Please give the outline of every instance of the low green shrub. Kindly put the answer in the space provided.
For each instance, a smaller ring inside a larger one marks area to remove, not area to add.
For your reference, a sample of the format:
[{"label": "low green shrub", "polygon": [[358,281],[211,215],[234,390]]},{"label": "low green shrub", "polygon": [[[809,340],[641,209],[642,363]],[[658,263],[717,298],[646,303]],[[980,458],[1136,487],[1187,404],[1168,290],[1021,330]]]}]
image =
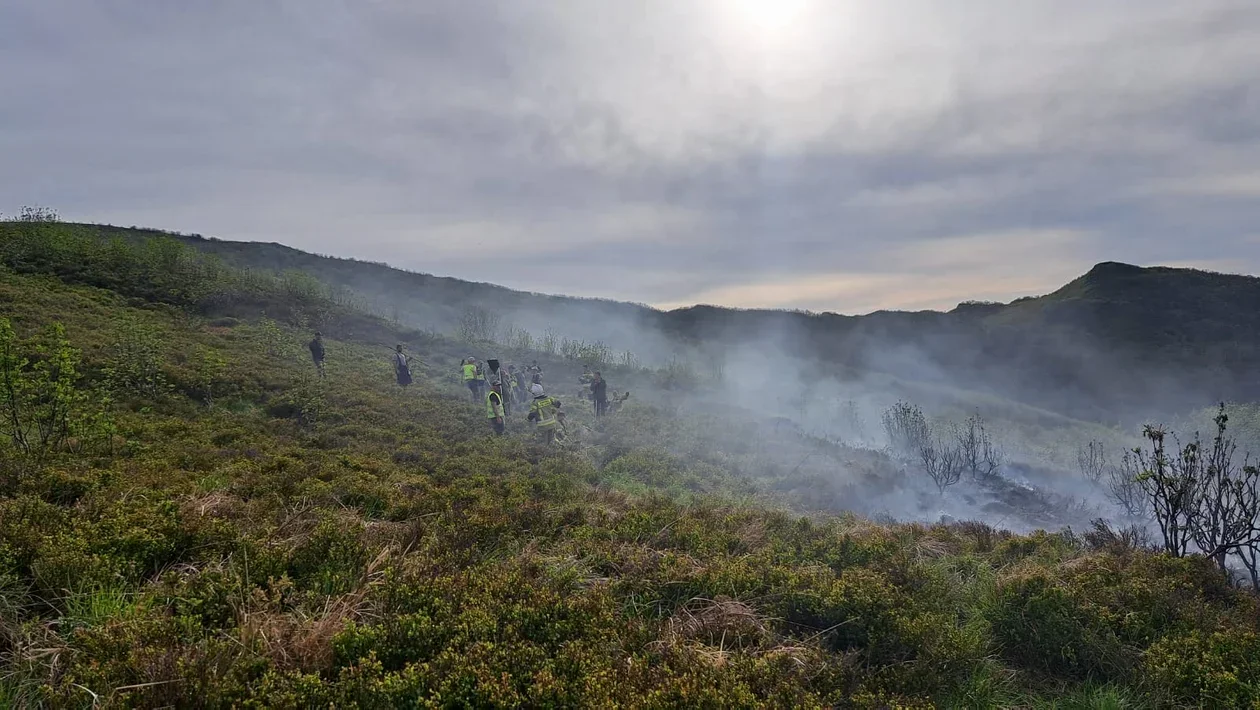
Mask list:
[{"label": "low green shrub", "polygon": [[1170,636],[1156,643],[1149,649],[1143,662],[1143,670],[1160,695],[1177,704],[1225,708],[1260,708],[1260,635],[1253,630],[1236,628],[1210,632],[1195,630],[1185,635]]}]

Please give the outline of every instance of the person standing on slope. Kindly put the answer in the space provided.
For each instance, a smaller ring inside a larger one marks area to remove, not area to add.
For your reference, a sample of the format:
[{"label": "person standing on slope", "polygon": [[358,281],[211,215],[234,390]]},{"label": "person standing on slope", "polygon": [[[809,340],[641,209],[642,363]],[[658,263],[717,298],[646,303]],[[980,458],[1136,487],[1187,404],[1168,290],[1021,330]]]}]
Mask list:
[{"label": "person standing on slope", "polygon": [[486,397],[486,401],[487,417],[491,424],[495,434],[500,435],[504,434],[505,428],[505,417],[504,402],[502,392],[502,386],[499,380],[494,380],[491,384],[491,388]]},{"label": "person standing on slope", "polygon": [[462,375],[464,384],[469,390],[474,402],[480,401],[480,398],[477,383],[477,370],[474,357],[470,356],[464,360],[462,367]]},{"label": "person standing on slope", "polygon": [[518,404],[522,404],[526,401],[522,378],[515,365],[508,365],[508,381],[506,386],[509,398],[513,400]]},{"label": "person standing on slope", "polygon": [[557,413],[561,406],[561,401],[546,395],[541,384],[534,384],[531,388],[531,392],[534,396],[528,415],[528,420],[536,423],[539,437],[545,444],[551,444],[555,441],[558,422]]},{"label": "person standing on slope", "polygon": [[590,389],[594,408],[594,413],[597,420],[601,419],[605,415],[608,406],[607,383],[602,377],[601,372],[597,371],[593,374],[590,385]]},{"label": "person standing on slope", "polygon": [[403,353],[403,344],[398,344],[394,353],[393,360],[397,381],[400,386],[407,387],[412,381],[412,375],[409,364],[411,357]]},{"label": "person standing on slope", "polygon": [[319,376],[322,377],[326,374],[324,365],[325,353],[321,332],[316,331],[312,340],[307,344],[310,351]]},{"label": "person standing on slope", "polygon": [[486,390],[486,373],[485,375],[486,364],[482,360],[477,360],[475,372],[476,394],[478,400],[482,399]]}]

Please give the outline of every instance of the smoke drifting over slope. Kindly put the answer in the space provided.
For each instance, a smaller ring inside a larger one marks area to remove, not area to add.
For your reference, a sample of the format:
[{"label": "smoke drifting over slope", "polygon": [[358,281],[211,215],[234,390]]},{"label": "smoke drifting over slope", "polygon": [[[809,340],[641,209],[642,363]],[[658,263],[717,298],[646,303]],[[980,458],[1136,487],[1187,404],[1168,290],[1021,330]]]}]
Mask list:
[{"label": "smoke drifting over slope", "polygon": [[[1139,424],[1225,401],[1256,399],[1258,383],[1244,374],[1260,370],[1260,278],[1104,263],[1055,293],[1005,304],[964,304],[949,312],[880,312],[861,317],[774,311],[744,311],[704,306],[665,312],[632,304],[520,293],[500,287],[395,270],[382,265],[321,257],[279,246],[183,238],[242,266],[303,270],[344,289],[381,315],[430,332],[459,334],[473,314],[481,349],[524,358],[543,350],[600,362],[617,388],[634,390],[634,403],[710,423],[693,431],[690,441],[661,444],[684,458],[719,460],[738,450],[733,467],[751,476],[767,472],[814,503],[906,518],[975,517],[1008,526],[1077,523],[1104,509],[1097,486],[1084,484],[1074,472],[1076,447],[1098,438],[1117,453],[1131,445]],[[898,461],[878,452],[888,444],[880,420],[885,409],[902,400],[921,406],[942,438],[970,415],[979,415],[1005,454],[1005,484],[996,491],[961,482],[940,496],[913,460]],[[1097,510],[1068,505],[1067,497],[1088,498]],[[1025,483],[1052,488],[1050,496],[1028,492]],[[750,451],[749,440],[765,444]]]}]

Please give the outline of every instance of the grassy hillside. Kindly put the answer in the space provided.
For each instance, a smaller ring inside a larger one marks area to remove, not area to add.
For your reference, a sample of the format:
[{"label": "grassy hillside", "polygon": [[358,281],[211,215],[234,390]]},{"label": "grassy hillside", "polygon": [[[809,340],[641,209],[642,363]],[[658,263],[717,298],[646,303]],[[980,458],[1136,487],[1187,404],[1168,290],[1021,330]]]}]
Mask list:
[{"label": "grassy hillside", "polygon": [[[1106,263],[1052,294],[1005,304],[964,304],[949,313],[880,312],[862,316],[734,310],[704,306],[664,312],[630,304],[521,293],[496,286],[391,269],[385,265],[319,256],[276,244],[240,243],[176,234],[181,241],[241,267],[305,271],[330,284],[353,290],[382,314],[406,323],[443,332],[454,331],[468,307],[487,308],[503,314],[504,323],[541,333],[551,327],[572,338],[602,342],[660,360],[682,350],[713,360],[726,350],[762,338],[780,343],[791,353],[827,367],[841,367],[981,391],[1078,418],[1115,422],[1209,405],[1216,401],[1260,401],[1260,315],[1260,278]],[[135,240],[152,233],[141,230],[84,226],[100,235]]]},{"label": "grassy hillside", "polygon": [[[238,271],[165,242],[87,247],[57,225],[1,226],[0,316],[13,324],[0,349],[22,386],[6,390],[34,420],[65,424],[67,437],[24,451],[5,428],[0,458],[0,707],[984,707],[1107,708],[1163,706],[1253,707],[1260,702],[1260,607],[1203,559],[1174,559],[1133,548],[1105,532],[1015,535],[978,523],[900,524],[826,513],[905,474],[880,455],[827,442],[811,443],[811,461],[782,461],[809,437],[769,432],[739,412],[707,415],[634,401],[602,430],[572,405],[580,445],[561,450],[536,444],[520,415],[505,438],[490,437],[482,408],[465,401],[453,364],[476,345],[399,327],[360,312],[317,282]],[[420,357],[416,384],[404,391],[393,383],[385,348],[397,341]],[[302,345],[314,326],[329,332],[327,379],[316,378]],[[542,356],[549,383],[573,381],[576,363]],[[667,376],[626,368],[624,378]]]}]

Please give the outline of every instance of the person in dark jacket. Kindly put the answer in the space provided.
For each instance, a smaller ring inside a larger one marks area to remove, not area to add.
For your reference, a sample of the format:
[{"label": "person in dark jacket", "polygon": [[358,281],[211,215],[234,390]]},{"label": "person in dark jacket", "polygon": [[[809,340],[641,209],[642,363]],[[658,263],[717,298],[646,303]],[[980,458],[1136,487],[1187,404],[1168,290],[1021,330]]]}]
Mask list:
[{"label": "person in dark jacket", "polygon": [[601,372],[595,371],[590,384],[590,388],[596,419],[600,419],[605,415],[608,406],[607,387],[607,383],[602,377]]},{"label": "person in dark jacket", "polygon": [[324,346],[322,340],[322,333],[317,331],[314,335],[314,338],[307,344],[310,351],[319,376],[323,377],[325,374],[324,364],[325,354]]},{"label": "person in dark jacket", "polygon": [[407,387],[412,381],[412,376],[409,364],[411,358],[403,352],[403,344],[398,344],[394,353],[393,360],[397,381],[400,386]]}]

